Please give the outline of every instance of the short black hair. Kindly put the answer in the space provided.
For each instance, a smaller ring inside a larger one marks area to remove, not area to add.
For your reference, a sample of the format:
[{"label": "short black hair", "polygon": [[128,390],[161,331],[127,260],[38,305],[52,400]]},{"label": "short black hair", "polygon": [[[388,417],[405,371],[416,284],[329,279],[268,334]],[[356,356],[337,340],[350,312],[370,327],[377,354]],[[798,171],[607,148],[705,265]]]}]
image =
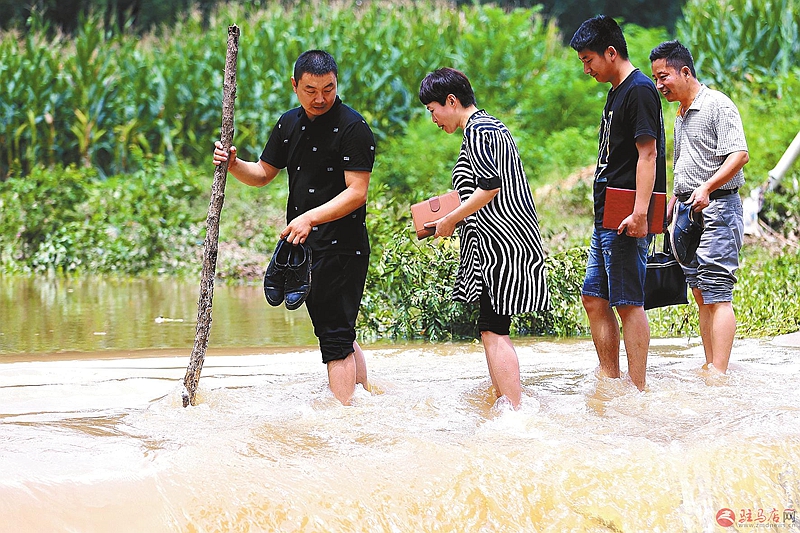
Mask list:
[{"label": "short black hair", "polygon": [[338,80],[338,67],[335,60],[332,55],[325,51],[321,50],[308,50],[300,55],[295,62],[293,74],[295,82],[299,82],[303,74],[309,74],[317,76],[321,76],[332,72]]},{"label": "short black hair", "polygon": [[419,93],[419,98],[423,105],[427,105],[432,102],[437,102],[442,105],[445,105],[447,96],[452,93],[458,99],[462,106],[466,107],[476,104],[475,96],[469,80],[465,74],[453,68],[445,67],[436,70],[425,77],[421,83]]},{"label": "short black hair", "polygon": [[688,67],[693,77],[697,77],[691,52],[677,40],[670,40],[662,43],[652,50],[649,57],[651,63],[659,59],[665,59],[668,66],[672,68],[677,72],[681,70],[684,66]]},{"label": "short black hair", "polygon": [[580,52],[587,49],[601,55],[605,53],[609,46],[613,46],[622,59],[628,59],[628,53],[627,44],[621,28],[614,19],[605,15],[599,15],[583,22],[573,36],[570,42],[570,46],[578,52]]}]

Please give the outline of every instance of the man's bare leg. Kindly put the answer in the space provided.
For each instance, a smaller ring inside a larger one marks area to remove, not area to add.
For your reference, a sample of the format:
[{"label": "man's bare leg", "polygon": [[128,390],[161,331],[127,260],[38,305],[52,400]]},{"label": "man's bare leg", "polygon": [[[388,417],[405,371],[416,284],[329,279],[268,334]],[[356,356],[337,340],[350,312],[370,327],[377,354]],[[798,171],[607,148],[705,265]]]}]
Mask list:
[{"label": "man's bare leg", "polygon": [[632,382],[640,390],[644,390],[646,383],[646,369],[650,338],[650,330],[646,312],[642,306],[618,306],[617,311],[621,317],[623,337],[628,361],[628,373]]},{"label": "man's bare leg", "polygon": [[370,391],[367,375],[367,368],[364,354],[358,343],[354,340],[353,344],[356,367],[356,384],[361,384],[365,390]]},{"label": "man's bare leg", "polygon": [[726,373],[729,363],[731,353],[736,331],[736,320],[732,302],[721,302],[714,304],[709,304],[706,306],[710,309],[711,323],[711,336],[713,348],[713,357],[712,361],[715,369],[722,373]]},{"label": "man's bare leg", "polygon": [[700,289],[694,288],[692,290],[694,298],[698,306],[698,315],[700,334],[704,350],[706,362],[702,368],[707,370],[709,364],[713,363],[713,345],[710,328],[712,322],[709,308],[705,305]]},{"label": "man's bare leg", "polygon": [[598,357],[602,374],[608,378],[620,378],[619,355],[620,339],[619,324],[613,309],[609,305],[609,301],[598,297],[583,295],[582,300],[589,321],[591,333]]},{"label": "man's bare leg", "polygon": [[355,389],[357,368],[355,353],[350,353],[345,359],[330,361],[327,366],[329,382],[329,386],[335,397],[344,405],[350,405],[351,400]]}]

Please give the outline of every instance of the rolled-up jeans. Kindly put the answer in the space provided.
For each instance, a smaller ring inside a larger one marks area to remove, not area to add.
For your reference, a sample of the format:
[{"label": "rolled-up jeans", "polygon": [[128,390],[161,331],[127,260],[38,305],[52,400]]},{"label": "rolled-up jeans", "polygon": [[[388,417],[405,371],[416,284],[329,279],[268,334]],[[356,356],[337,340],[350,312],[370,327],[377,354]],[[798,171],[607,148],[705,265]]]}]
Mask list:
[{"label": "rolled-up jeans", "polygon": [[738,194],[731,194],[714,199],[702,212],[704,228],[694,260],[683,268],[689,286],[700,290],[705,304],[732,302],[733,288],[736,281],[736,273],[739,267],[739,255],[743,242],[744,227],[742,202]]}]

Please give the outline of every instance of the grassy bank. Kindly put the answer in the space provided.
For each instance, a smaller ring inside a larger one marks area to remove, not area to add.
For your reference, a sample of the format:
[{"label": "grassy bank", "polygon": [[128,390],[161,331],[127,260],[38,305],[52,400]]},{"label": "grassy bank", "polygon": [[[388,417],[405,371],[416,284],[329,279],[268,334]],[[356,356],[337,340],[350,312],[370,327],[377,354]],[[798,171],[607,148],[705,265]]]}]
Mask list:
[{"label": "grassy bank", "polygon": [[[5,215],[0,222],[0,261],[4,274],[31,275],[78,275],[85,273],[198,276],[212,171],[178,166],[166,167],[157,159],[143,162],[143,169],[127,176],[102,180],[90,170],[36,171],[27,178],[0,183],[0,208]],[[363,335],[388,338],[426,338],[438,340],[473,337],[476,309],[451,302],[449,293],[459,257],[455,240],[417,242],[410,225],[409,200],[391,194],[386,185],[376,183],[370,194],[368,222],[373,252],[359,326]],[[574,179],[570,188],[539,188],[537,198],[548,256],[548,279],[554,307],[549,314],[515,317],[515,334],[571,336],[589,334],[579,297],[591,220],[585,180]],[[800,272],[800,251],[796,244],[779,246],[773,241],[750,239],[745,247],[735,295],[740,336],[769,336],[800,330],[800,298],[794,288]],[[285,188],[279,185],[257,190],[229,179],[221,222],[217,276],[230,282],[259,283],[278,233],[283,227]],[[697,320],[694,305],[649,311],[653,336],[697,336]],[[569,237],[552,230],[553,226],[572,229]],[[565,207],[568,198],[576,207]]]}]

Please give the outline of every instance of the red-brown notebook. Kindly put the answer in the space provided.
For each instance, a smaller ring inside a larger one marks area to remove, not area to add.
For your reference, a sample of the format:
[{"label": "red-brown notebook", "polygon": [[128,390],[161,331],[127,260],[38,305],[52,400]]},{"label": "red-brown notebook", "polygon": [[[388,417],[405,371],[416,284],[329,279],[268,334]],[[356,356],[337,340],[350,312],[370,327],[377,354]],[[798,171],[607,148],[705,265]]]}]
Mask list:
[{"label": "red-brown notebook", "polygon": [[[636,194],[635,190],[607,187],[604,207],[603,228],[617,230],[622,221],[633,212]],[[666,193],[658,192],[653,192],[648,210],[648,233],[661,234],[664,230],[666,207]]]},{"label": "red-brown notebook", "polygon": [[422,239],[434,235],[435,231],[435,227],[431,228],[425,228],[423,224],[435,221],[445,216],[460,206],[460,198],[457,191],[451,191],[443,195],[437,196],[411,206],[412,217],[415,229],[418,239]]}]

